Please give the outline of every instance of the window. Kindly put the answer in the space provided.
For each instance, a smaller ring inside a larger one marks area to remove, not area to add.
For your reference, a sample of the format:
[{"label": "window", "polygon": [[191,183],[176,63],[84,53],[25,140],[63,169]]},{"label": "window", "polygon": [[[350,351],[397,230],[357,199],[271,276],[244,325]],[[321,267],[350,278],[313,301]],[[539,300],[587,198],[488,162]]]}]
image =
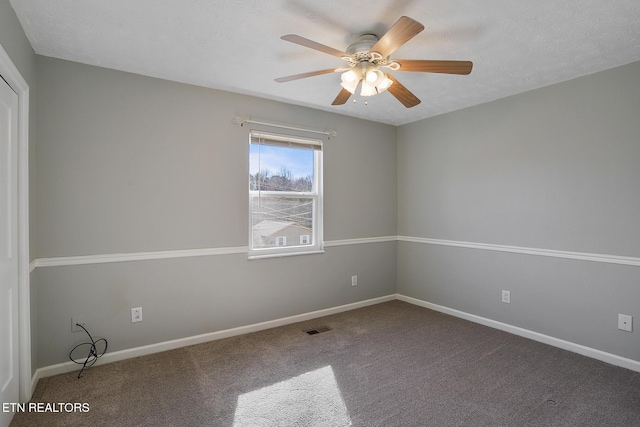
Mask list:
[{"label": "window", "polygon": [[249,154],[249,214],[250,220],[249,257],[254,258],[323,252],[322,231],[322,141],[252,131],[250,135]]}]

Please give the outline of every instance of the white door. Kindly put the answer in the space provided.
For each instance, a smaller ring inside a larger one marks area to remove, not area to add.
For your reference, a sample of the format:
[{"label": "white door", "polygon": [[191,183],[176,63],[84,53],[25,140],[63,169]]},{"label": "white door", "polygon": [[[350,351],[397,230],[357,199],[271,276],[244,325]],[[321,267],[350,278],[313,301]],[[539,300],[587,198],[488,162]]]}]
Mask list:
[{"label": "white door", "polygon": [[13,416],[13,411],[6,411],[8,404],[19,402],[19,359],[18,336],[18,276],[17,231],[17,129],[18,97],[0,76],[0,402],[4,405],[0,414],[0,427],[8,426]]}]

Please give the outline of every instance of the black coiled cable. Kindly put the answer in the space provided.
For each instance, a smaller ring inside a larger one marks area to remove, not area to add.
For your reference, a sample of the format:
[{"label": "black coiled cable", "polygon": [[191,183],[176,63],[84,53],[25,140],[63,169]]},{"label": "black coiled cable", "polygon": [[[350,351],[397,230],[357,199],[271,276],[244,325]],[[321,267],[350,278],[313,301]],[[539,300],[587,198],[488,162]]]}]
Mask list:
[{"label": "black coiled cable", "polygon": [[[91,366],[96,362],[98,358],[102,357],[106,353],[107,347],[107,343],[106,339],[102,338],[95,341],[88,331],[82,324],[76,323],[76,325],[82,328],[87,334],[91,342],[85,342],[77,345],[70,351],[69,356],[70,360],[74,362],[83,366],[78,375],[78,378],[81,378],[84,369]],[[76,360],[72,357],[75,350],[87,347],[88,353],[84,362]],[[104,344],[104,349],[98,354],[98,346],[102,341]]]}]

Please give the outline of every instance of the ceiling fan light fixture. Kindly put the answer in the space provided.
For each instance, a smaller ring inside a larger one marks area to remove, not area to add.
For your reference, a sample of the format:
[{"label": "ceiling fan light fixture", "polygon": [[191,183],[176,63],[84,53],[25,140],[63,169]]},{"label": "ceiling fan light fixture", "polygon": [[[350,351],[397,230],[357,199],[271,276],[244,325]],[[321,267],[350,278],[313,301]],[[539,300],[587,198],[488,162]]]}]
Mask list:
[{"label": "ceiling fan light fixture", "polygon": [[341,85],[343,88],[352,94],[354,94],[356,90],[357,86],[359,82],[350,83],[346,83],[342,82]]},{"label": "ceiling fan light fixture", "polygon": [[351,69],[342,74],[341,79],[343,82],[348,83],[356,82],[359,80],[360,76],[352,69]]},{"label": "ceiling fan light fixture", "polygon": [[374,67],[370,67],[372,68],[368,70],[365,75],[366,82],[370,85],[376,87],[374,86],[379,86],[384,80],[386,78],[385,74],[378,69]]},{"label": "ceiling fan light fixture", "polygon": [[376,89],[376,87],[366,82],[366,79],[363,79],[361,87],[361,90],[360,95],[364,97],[372,96],[377,94],[378,92]]},{"label": "ceiling fan light fixture", "polygon": [[364,78],[362,80],[362,84],[361,91],[360,95],[364,97],[376,95],[381,93],[385,91],[390,87],[393,82],[386,74],[378,70],[373,70],[373,73],[371,70],[366,73]]},{"label": "ceiling fan light fixture", "polygon": [[385,75],[385,76],[382,82],[378,87],[378,89],[379,93],[380,93],[387,90],[393,83],[394,82],[390,79]]},{"label": "ceiling fan light fixture", "polygon": [[352,69],[345,72],[341,75],[341,86],[352,94],[355,93],[357,87],[362,77],[361,73],[357,72],[360,70],[357,70]]}]

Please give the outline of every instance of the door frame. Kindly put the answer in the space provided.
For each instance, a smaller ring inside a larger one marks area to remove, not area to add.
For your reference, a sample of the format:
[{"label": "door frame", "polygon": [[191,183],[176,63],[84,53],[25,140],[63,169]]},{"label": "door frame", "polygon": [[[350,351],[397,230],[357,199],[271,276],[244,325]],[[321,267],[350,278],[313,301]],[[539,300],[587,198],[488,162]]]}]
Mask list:
[{"label": "door frame", "polygon": [[18,234],[18,307],[19,351],[19,393],[20,401],[24,403],[31,399],[33,388],[31,370],[31,335],[30,302],[30,273],[29,234],[29,86],[20,73],[0,43],[0,74],[18,96],[18,172],[18,217],[17,222]]}]

